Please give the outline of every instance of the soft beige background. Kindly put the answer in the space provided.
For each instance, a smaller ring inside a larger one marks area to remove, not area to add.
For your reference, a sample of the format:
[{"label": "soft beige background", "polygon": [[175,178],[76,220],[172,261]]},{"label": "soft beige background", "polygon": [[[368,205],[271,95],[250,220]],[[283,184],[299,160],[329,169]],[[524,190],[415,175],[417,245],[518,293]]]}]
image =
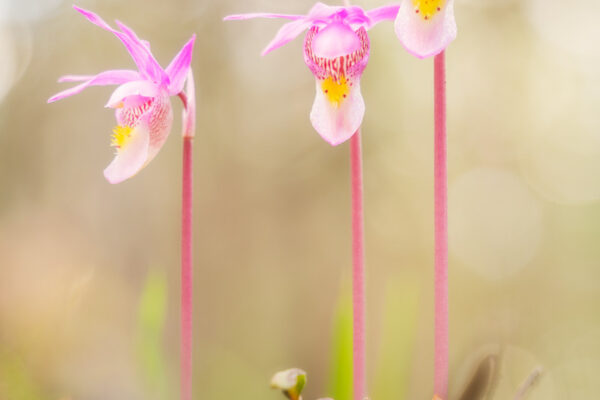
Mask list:
[{"label": "soft beige background", "polygon": [[[459,34],[447,53],[448,80],[451,392],[459,391],[478,358],[501,347],[505,354],[495,399],[509,399],[533,367],[541,365],[547,371],[530,399],[592,399],[600,394],[600,245],[600,24],[600,2],[593,0],[570,2],[534,0],[455,0]],[[103,107],[112,89],[92,88],[77,96],[47,106],[46,98],[68,86],[55,83],[59,75],[134,67],[127,53],[112,35],[92,25],[61,0],[0,0],[0,400],[40,399],[152,399],[160,397],[145,380],[136,351],[139,300],[149,271],[167,277],[166,331],[161,341],[171,400],[177,396],[178,340],[180,119],[176,117],[171,137],[158,157],[134,179],[114,187],[101,174],[113,155],[108,141],[115,117]],[[274,371],[296,365],[309,371],[306,400],[327,395],[334,311],[350,268],[348,144],[332,148],[312,130],[308,117],[314,94],[314,80],[302,60],[301,38],[263,58],[258,55],[279,28],[281,21],[220,22],[226,14],[256,11],[305,13],[312,2],[267,0],[227,1],[81,1],[77,5],[94,10],[109,21],[118,17],[151,43],[156,58],[165,66],[194,31],[198,36],[193,60],[198,95],[197,138],[195,144],[195,399],[281,399],[265,385]],[[398,371],[409,370],[407,399],[431,399],[432,361],[432,62],[411,58],[396,40],[391,23],[383,23],[371,30],[372,54],[361,84],[367,108],[363,126],[368,284],[368,352],[371,387],[382,387],[376,400],[404,398],[394,390],[395,368],[377,368],[396,345],[387,317],[411,309],[388,300],[413,292],[414,304],[405,321],[415,338],[405,362],[396,360]],[[367,9],[386,3],[376,0],[358,2]],[[174,98],[176,116],[181,106]]]}]

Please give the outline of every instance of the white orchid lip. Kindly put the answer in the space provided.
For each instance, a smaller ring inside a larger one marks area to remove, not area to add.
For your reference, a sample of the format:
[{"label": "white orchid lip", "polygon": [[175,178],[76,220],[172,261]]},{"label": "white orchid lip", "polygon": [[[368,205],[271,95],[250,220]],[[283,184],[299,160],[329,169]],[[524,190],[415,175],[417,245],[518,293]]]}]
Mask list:
[{"label": "white orchid lip", "polygon": [[[316,131],[329,143],[334,146],[342,143],[350,138],[356,131],[362,122],[365,108],[364,103],[360,90],[360,77],[369,59],[370,42],[365,28],[361,26],[355,31],[348,25],[335,21],[332,28],[328,26],[321,30],[318,26],[313,26],[308,32],[305,39],[304,54],[305,62],[316,78],[316,95],[310,115],[311,122]],[[319,46],[325,42],[333,47],[325,53]],[[335,55],[331,57],[322,56],[324,53]],[[336,43],[335,39],[341,39]]]},{"label": "white orchid lip", "polygon": [[407,51],[419,58],[426,58],[434,56],[443,51],[457,36],[457,30],[453,7],[454,0],[406,0],[401,3],[395,22],[395,32],[398,38]]}]

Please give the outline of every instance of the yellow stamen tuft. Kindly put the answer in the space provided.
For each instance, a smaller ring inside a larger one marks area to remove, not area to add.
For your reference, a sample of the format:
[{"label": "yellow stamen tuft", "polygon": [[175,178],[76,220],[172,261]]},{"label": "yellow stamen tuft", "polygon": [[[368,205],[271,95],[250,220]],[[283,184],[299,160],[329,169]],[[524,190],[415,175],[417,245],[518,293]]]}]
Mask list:
[{"label": "yellow stamen tuft", "polygon": [[131,139],[132,136],[131,133],[133,130],[133,128],[128,126],[118,126],[113,129],[113,133],[111,137],[111,146],[116,147],[118,152],[119,151],[124,148]]},{"label": "yellow stamen tuft", "polygon": [[413,5],[415,9],[415,13],[419,14],[422,18],[426,20],[430,19],[441,10],[444,6],[445,0],[412,0]]},{"label": "yellow stamen tuft", "polygon": [[338,107],[345,97],[346,98],[349,91],[349,86],[344,76],[341,76],[338,82],[331,77],[329,77],[322,82],[322,89],[324,93],[328,99],[334,106]]}]

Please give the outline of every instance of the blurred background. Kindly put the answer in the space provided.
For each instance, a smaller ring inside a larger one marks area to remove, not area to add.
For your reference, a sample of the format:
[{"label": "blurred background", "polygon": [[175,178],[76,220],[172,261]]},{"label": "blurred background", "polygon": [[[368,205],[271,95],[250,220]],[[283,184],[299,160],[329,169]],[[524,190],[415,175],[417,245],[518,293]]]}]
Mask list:
[{"label": "blurred background", "polygon": [[[122,45],[112,35],[90,24],[64,0],[0,0],[0,400],[173,399],[178,395],[179,353],[180,104],[174,97],[175,120],[171,136],[158,157],[135,178],[113,187],[101,176],[114,151],[108,146],[115,115],[104,107],[112,88],[90,88],[77,96],[48,105],[47,98],[70,85],[55,82],[63,74],[93,74],[107,69],[135,67]],[[534,0],[455,0],[459,35],[447,52],[448,86],[450,351],[452,400],[463,390],[479,361],[488,354],[502,354],[494,399],[509,399],[535,366],[545,371],[529,399],[581,399],[598,397],[600,365],[600,129],[600,2],[593,0],[569,2]],[[283,23],[274,19],[222,23],[226,14],[259,11],[305,13],[313,4],[308,1],[247,0],[239,1],[81,0],[77,5],[97,12],[107,21],[122,20],[151,43],[154,55],[164,67],[194,32],[198,34],[193,62],[198,100],[197,133],[195,149],[194,393],[197,399],[282,399],[267,383],[275,371],[296,366],[308,371],[307,400],[328,396],[349,400],[349,278],[351,254],[348,144],[332,148],[313,130],[308,117],[314,96],[314,78],[303,62],[301,37],[263,58],[259,54]],[[433,369],[433,185],[432,60],[418,60],[406,53],[395,37],[392,23],[382,23],[370,31],[372,54],[361,84],[367,108],[363,128],[366,222],[369,393],[374,400],[431,398]],[[388,3],[375,0],[356,3],[368,9]]]}]

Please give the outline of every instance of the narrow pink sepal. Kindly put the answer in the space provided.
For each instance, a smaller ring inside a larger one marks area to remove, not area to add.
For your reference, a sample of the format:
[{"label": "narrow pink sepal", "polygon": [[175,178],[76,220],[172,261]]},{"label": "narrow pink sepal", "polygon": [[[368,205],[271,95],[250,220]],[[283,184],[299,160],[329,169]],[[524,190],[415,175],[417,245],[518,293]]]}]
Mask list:
[{"label": "narrow pink sepal", "polygon": [[332,104],[322,90],[318,79],[316,82],[316,96],[311,110],[310,117],[311,123],[315,129],[323,139],[333,146],[336,146],[351,138],[361,125],[365,110],[365,104],[360,89],[360,80],[354,81],[349,92],[347,97],[337,107]]},{"label": "narrow pink sepal", "polygon": [[265,48],[261,53],[263,56],[287,43],[295,38],[299,35],[311,25],[311,21],[307,21],[306,16],[302,15],[281,14],[271,13],[249,13],[245,14],[239,14],[229,15],[223,18],[224,21],[246,20],[256,18],[280,18],[292,20],[292,22],[284,24],[279,30],[275,37]]},{"label": "narrow pink sepal", "polygon": [[[129,70],[108,70],[110,71],[105,71],[93,76],[85,82],[74,87],[64,90],[53,96],[46,102],[50,103],[77,94],[90,86],[97,86],[121,84],[133,80],[140,79],[140,75],[138,72]],[[90,78],[87,76],[80,76],[69,75],[59,78],[59,82],[79,81],[85,78]]]},{"label": "narrow pink sepal", "polygon": [[64,75],[66,76],[62,76],[56,81],[60,83],[69,82],[78,82],[87,81],[92,79],[96,76],[92,75]]},{"label": "narrow pink sepal", "polygon": [[405,0],[401,3],[395,23],[395,31],[398,38],[407,51],[419,58],[426,58],[438,54],[442,51],[456,38],[457,30],[453,7],[454,0],[449,0],[441,11],[429,20],[424,20],[420,15],[416,13],[409,0]]},{"label": "narrow pink sepal", "polygon": [[169,78],[170,82],[168,87],[169,95],[176,95],[182,91],[191,63],[194,44],[196,37],[195,33],[191,38],[182,48],[167,67],[165,71]]},{"label": "narrow pink sepal", "polygon": [[286,44],[294,39],[301,34],[312,25],[312,21],[302,20],[298,20],[296,21],[290,22],[283,25],[279,30],[276,35],[273,39],[265,48],[260,55],[265,55],[274,50]]},{"label": "narrow pink sepal", "polygon": [[147,48],[139,39],[135,39],[131,33],[132,31],[127,34],[114,29],[107,24],[100,16],[90,11],[78,7],[74,5],[73,8],[84,16],[91,22],[99,27],[112,33],[119,38],[126,48],[142,74],[146,77],[158,82],[162,82],[164,74],[164,72],[161,74],[157,69],[162,70]]},{"label": "narrow pink sepal", "polygon": [[400,5],[387,5],[389,6],[384,6],[374,9],[367,11],[366,13],[370,20],[368,27],[368,29],[374,26],[380,22],[388,20],[395,20],[397,16]]},{"label": "narrow pink sepal", "polygon": [[141,40],[133,30],[119,20],[114,21],[124,34],[127,35],[140,51],[145,60],[145,69],[149,76],[153,77],[156,83],[167,83],[169,79],[167,75],[150,51],[150,46],[149,41]]},{"label": "narrow pink sepal", "polygon": [[188,74],[186,84],[186,98],[187,104],[183,111],[183,137],[189,137],[193,138],[195,135],[195,123],[196,109],[195,90],[195,86],[192,69],[188,68]]},{"label": "narrow pink sepal", "polygon": [[136,81],[131,81],[123,84],[115,89],[105,106],[105,107],[118,108],[122,106],[122,102],[128,97],[135,96],[139,96],[147,98],[153,98],[158,96],[160,89],[156,84],[146,80],[140,80]]},{"label": "narrow pink sepal", "polygon": [[229,15],[223,18],[224,21],[242,20],[246,20],[256,18],[279,18],[293,20],[303,19],[305,17],[302,15],[285,14],[267,13],[247,13],[245,14],[239,14]]},{"label": "narrow pink sepal", "polygon": [[329,6],[323,3],[317,2],[310,10],[307,15],[298,15],[263,13],[255,13],[230,15],[225,17],[223,21],[238,20],[245,20],[253,18],[283,18],[292,20],[293,21],[283,25],[278,32],[275,37],[266,47],[262,52],[263,56],[289,42],[301,34],[304,30],[308,29],[312,26],[326,26],[330,24],[342,21],[354,30],[362,27],[369,29],[378,23],[385,20],[391,20],[396,17],[398,6],[393,5],[389,6],[385,6],[366,12],[361,8],[357,6],[349,6],[345,7],[337,6]]},{"label": "narrow pink sepal", "polygon": [[147,161],[150,140],[149,135],[150,130],[147,118],[142,118],[139,123],[131,133],[132,136],[129,143],[122,150],[118,151],[114,159],[104,171],[104,175],[108,182],[112,184],[117,184],[133,176],[143,168]]}]

